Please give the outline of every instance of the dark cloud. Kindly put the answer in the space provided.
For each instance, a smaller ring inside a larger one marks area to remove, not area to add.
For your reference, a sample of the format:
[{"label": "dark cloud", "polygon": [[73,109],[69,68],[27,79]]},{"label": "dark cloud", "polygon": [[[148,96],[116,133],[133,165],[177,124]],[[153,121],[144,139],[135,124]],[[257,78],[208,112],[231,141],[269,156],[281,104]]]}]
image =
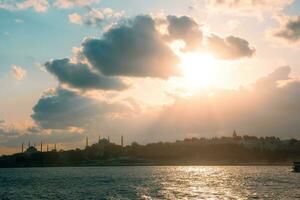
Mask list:
[{"label": "dark cloud", "polygon": [[168,25],[168,33],[169,39],[174,40],[183,40],[186,44],[185,50],[194,50],[200,47],[202,40],[202,32],[199,25],[196,21],[191,18],[187,16],[183,16],[179,17],[175,16],[169,16],[167,17]]},{"label": "dark cloud", "polygon": [[88,39],[82,44],[83,48],[83,53],[91,64],[105,75],[112,76],[122,76],[145,77],[153,77],[165,79],[169,78],[171,76],[180,74],[177,66],[179,62],[178,58],[164,40],[161,34],[155,29],[155,21],[149,16],[138,16],[119,24],[118,27],[114,27],[104,34],[102,39]]},{"label": "dark cloud", "polygon": [[279,17],[280,27],[279,29],[273,31],[273,36],[280,38],[289,43],[295,43],[300,41],[300,16],[289,17],[285,16],[287,17]]},{"label": "dark cloud", "polygon": [[82,127],[87,126],[92,121],[106,114],[113,113],[120,113],[125,111],[129,112],[130,108],[123,104],[119,103],[115,103],[115,104],[93,99],[79,95],[74,92],[60,88],[59,88],[54,91],[46,93],[38,102],[33,109],[34,113],[32,116],[36,123],[42,127],[48,129],[65,129],[71,127]]},{"label": "dark cloud", "polygon": [[46,69],[51,73],[56,76],[61,83],[64,83],[76,88],[85,89],[91,89],[114,90],[122,90],[127,88],[127,85],[117,78],[113,78],[104,76],[98,73],[100,72],[95,72],[90,69],[87,64],[81,63],[71,63],[69,59],[65,58],[66,59],[54,60],[50,61],[45,64]]},{"label": "dark cloud", "polygon": [[255,54],[255,50],[254,48],[250,46],[249,42],[241,38],[232,36],[229,36],[224,39],[214,34],[213,34],[207,38],[207,48],[217,57],[221,59],[237,59],[245,57],[251,57]]},{"label": "dark cloud", "polygon": [[[103,34],[102,39],[86,39],[83,43],[80,49],[80,56],[79,60],[85,60],[73,63],[67,58],[54,60],[46,63],[45,65],[48,71],[56,76],[61,83],[67,84],[71,87],[82,89],[122,90],[128,87],[118,78],[108,77],[112,76],[145,77],[151,77],[164,79],[181,74],[179,66],[179,58],[171,48],[170,43],[175,40],[183,40],[186,44],[184,51],[196,50],[199,48],[207,48],[218,57],[224,59],[238,59],[244,57],[251,57],[255,51],[246,40],[232,36],[223,39],[214,34],[208,38],[208,46],[202,46],[202,34],[199,24],[191,18],[186,16],[169,16],[162,21],[167,24],[167,33],[163,36],[157,29],[160,20],[147,16],[137,16],[126,20],[120,20],[118,24]],[[86,64],[87,59],[90,65]]]}]

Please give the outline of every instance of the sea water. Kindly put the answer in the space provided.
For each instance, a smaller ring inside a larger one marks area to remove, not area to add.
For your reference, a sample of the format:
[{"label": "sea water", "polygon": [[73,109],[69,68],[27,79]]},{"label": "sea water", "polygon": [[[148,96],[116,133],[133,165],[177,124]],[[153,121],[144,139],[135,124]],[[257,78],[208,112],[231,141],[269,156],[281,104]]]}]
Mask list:
[{"label": "sea water", "polygon": [[132,167],[128,166],[124,167],[72,167],[50,168],[30,168],[0,169],[0,199],[61,199],[65,200],[70,199],[74,200],[79,199],[190,199],[300,199],[300,173],[295,173],[291,172],[291,167],[275,166],[158,166],[136,166]]}]

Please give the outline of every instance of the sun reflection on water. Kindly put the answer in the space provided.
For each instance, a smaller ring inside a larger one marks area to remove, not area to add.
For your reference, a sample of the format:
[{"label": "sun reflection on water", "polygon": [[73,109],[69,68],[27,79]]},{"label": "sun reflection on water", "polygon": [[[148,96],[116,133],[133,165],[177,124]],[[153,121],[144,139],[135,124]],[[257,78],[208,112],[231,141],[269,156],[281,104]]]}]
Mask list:
[{"label": "sun reflection on water", "polygon": [[6,169],[0,170],[0,197],[6,199],[17,199],[21,196],[31,199],[66,199],[153,199],[184,199],[188,200],[209,199],[300,199],[300,191],[298,187],[300,184],[299,176],[290,172],[289,167],[269,167],[263,166],[259,167],[249,166],[165,166],[158,167],[154,166],[137,166],[135,167],[96,167],[74,168],[70,167],[64,168],[36,168],[24,170],[25,169]]}]

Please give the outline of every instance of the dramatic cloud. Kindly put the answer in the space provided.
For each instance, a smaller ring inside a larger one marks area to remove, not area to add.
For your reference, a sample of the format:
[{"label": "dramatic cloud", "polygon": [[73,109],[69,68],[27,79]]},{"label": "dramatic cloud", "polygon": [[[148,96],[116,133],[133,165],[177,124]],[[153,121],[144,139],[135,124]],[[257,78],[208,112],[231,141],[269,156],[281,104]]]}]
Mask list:
[{"label": "dramatic cloud", "polygon": [[101,26],[106,22],[108,23],[112,23],[116,20],[123,16],[123,12],[116,12],[109,8],[101,9],[99,9],[89,8],[89,12],[87,14],[83,15],[77,13],[73,13],[69,15],[69,19],[71,23],[79,24],[82,25]]},{"label": "dramatic cloud", "polygon": [[71,127],[81,127],[88,126],[90,122],[94,122],[93,121],[110,114],[116,114],[126,112],[130,112],[130,108],[124,104],[118,103],[111,103],[104,101],[97,100],[82,96],[79,95],[74,92],[60,88],[59,88],[54,91],[47,92],[42,97],[34,107],[33,109],[34,113],[32,117],[36,122],[39,125],[44,128],[57,129],[65,129]]},{"label": "dramatic cloud", "polygon": [[254,48],[250,46],[249,42],[243,39],[237,37],[231,36],[229,36],[224,39],[216,35],[212,34],[211,36],[207,38],[207,48],[217,57],[221,59],[238,59],[244,57],[251,57],[255,54],[255,50]]},{"label": "dramatic cloud", "polygon": [[178,75],[180,72],[177,66],[179,62],[178,58],[164,40],[162,35],[155,29],[155,22],[150,16],[137,16],[131,20],[121,23],[104,34],[102,39],[86,39],[82,45],[83,49],[83,53],[91,64],[105,75],[114,76],[152,77],[167,79],[171,76]]},{"label": "dramatic cloud", "polygon": [[97,72],[92,71],[89,66],[83,63],[71,63],[69,59],[65,58],[60,60],[53,60],[45,64],[46,69],[51,73],[56,76],[59,81],[63,83],[67,84],[72,87],[82,89],[92,89],[113,90],[122,90],[127,88],[127,85],[117,78],[111,77],[107,77],[102,75]]},{"label": "dramatic cloud", "polygon": [[236,129],[244,134],[260,136],[268,136],[272,135],[284,138],[291,137],[295,137],[299,138],[300,125],[299,121],[300,117],[300,80],[289,78],[290,67],[282,67],[277,69],[266,77],[261,78],[255,83],[251,89],[227,90],[218,90],[211,92],[198,94],[189,98],[178,98],[174,104],[164,107],[156,121],[148,130],[148,134],[154,134],[153,138],[161,138],[165,140],[169,138],[180,138],[196,136],[227,135],[231,134],[232,130]]},{"label": "dramatic cloud", "polygon": [[208,6],[208,8],[216,9],[219,11],[225,12],[238,13],[246,15],[250,15],[255,16],[265,14],[274,14],[279,11],[281,11],[287,6],[292,4],[294,0],[207,0],[206,3]]},{"label": "dramatic cloud", "polygon": [[291,44],[298,43],[300,40],[300,16],[279,16],[277,18],[280,24],[280,27],[277,29],[271,31],[273,36],[283,40]]},{"label": "dramatic cloud", "polygon": [[[101,101],[90,99],[62,89],[58,89],[55,93],[43,96],[34,108],[33,119],[40,125],[45,128],[49,128],[90,127],[103,130],[108,135],[112,136],[119,135],[121,130],[126,130],[126,137],[135,140],[146,142],[164,140],[174,140],[186,137],[195,137],[222,135],[229,135],[235,129],[242,134],[246,134],[260,136],[265,136],[272,135],[284,138],[291,137],[299,137],[300,125],[299,121],[300,117],[300,81],[289,76],[291,71],[290,67],[286,66],[277,69],[265,77],[260,78],[249,88],[241,88],[237,90],[217,90],[206,92],[201,92],[192,96],[184,98],[177,97],[173,103],[155,108],[146,108],[141,112],[137,112],[130,106],[120,103],[115,103],[111,104]],[[125,117],[116,117],[120,115]]]},{"label": "dramatic cloud", "polygon": [[26,70],[21,67],[14,65],[13,65],[11,69],[11,72],[14,77],[18,80],[22,80],[26,75],[27,74]]},{"label": "dramatic cloud", "polygon": [[0,3],[0,8],[11,10],[23,10],[31,8],[35,10],[37,12],[45,12],[48,10],[49,6],[48,0],[23,0],[19,1],[15,0],[2,0]]},{"label": "dramatic cloud", "polygon": [[[44,94],[33,109],[34,113],[32,117],[43,130],[28,130],[21,132],[13,128],[6,128],[0,125],[0,143],[7,146],[19,145],[25,141],[38,141],[42,138],[47,141],[60,142],[80,141],[83,137],[81,132],[69,133],[72,127],[80,127],[88,133],[95,132],[111,136],[111,138],[118,138],[121,133],[130,141],[147,142],[165,140],[174,140],[189,137],[196,137],[222,135],[230,135],[233,129],[237,129],[239,133],[260,136],[275,135],[283,138],[292,137],[299,137],[300,125],[299,121],[300,117],[300,80],[290,77],[291,67],[285,66],[277,69],[268,75],[259,79],[249,88],[241,88],[237,90],[215,90],[207,92],[201,92],[192,96],[183,98],[175,97],[174,102],[168,105],[153,107],[144,107],[142,112],[139,105],[133,100],[128,100],[128,104],[118,101],[112,103],[83,96],[74,92],[60,88]],[[44,129],[52,129],[51,134],[44,134]]]},{"label": "dramatic cloud", "polygon": [[176,16],[169,16],[167,17],[168,25],[168,30],[169,38],[172,40],[182,40],[184,41],[186,45],[185,50],[193,50],[197,49],[201,45],[202,39],[202,31],[200,30],[200,26],[192,18],[185,16],[178,17]]},{"label": "dramatic cloud", "polygon": [[200,25],[194,20],[190,17],[186,16],[176,17],[178,16],[168,16],[167,19],[168,23],[167,30],[168,30],[167,39],[172,41],[177,40],[181,40],[185,43],[185,47],[182,51],[193,51],[201,49],[205,51],[210,51],[210,53],[214,54],[217,58],[222,59],[239,59],[245,57],[252,57],[255,52],[255,48],[251,47],[248,41],[244,39],[237,37],[233,36],[229,36],[224,39],[212,33],[210,36],[206,36],[203,38],[207,41],[207,45],[203,44],[202,40],[203,36]]},{"label": "dramatic cloud", "polygon": [[[178,56],[172,46],[173,41],[182,40],[186,45],[182,52],[203,49],[208,49],[213,54],[222,59],[239,59],[245,57],[252,57],[255,51],[246,40],[232,36],[228,37],[224,39],[214,35],[208,37],[208,46],[203,46],[202,39],[203,35],[200,29],[200,25],[190,17],[184,16],[179,17],[173,16],[169,16],[163,19],[159,19],[148,16],[137,16],[133,18],[120,20],[99,39],[90,38],[84,40],[77,53],[80,57],[78,63],[71,63],[68,59],[56,60],[46,63],[46,67],[50,73],[54,74],[61,83],[65,83],[72,87],[84,89],[115,89],[120,90],[126,87],[119,79],[108,76],[147,77],[167,79],[173,76],[182,75],[179,66],[180,61]],[[80,15],[75,13],[69,16],[71,21],[78,23],[89,23]],[[101,12],[97,13],[98,19],[90,23],[101,22],[105,17]],[[103,13],[108,16],[113,17],[115,12],[109,9],[104,9]],[[165,32],[158,29],[161,22],[166,28]],[[88,62],[89,66],[80,62]],[[96,10],[91,10],[91,12],[96,12]]]}]

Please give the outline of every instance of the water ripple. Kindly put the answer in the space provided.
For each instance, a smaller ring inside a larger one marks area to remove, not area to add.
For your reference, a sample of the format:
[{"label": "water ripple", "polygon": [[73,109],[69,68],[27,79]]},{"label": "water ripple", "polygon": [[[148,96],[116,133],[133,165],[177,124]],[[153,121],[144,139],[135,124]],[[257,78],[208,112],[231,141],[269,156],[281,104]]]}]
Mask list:
[{"label": "water ripple", "polygon": [[299,187],[300,183],[300,174],[292,173],[288,167],[273,167],[269,166],[265,167],[261,166],[221,167],[195,166],[187,167],[94,167],[72,168],[36,168],[14,169],[0,169],[0,199],[60,199],[64,200],[71,199],[109,199],[113,200],[124,199],[146,199],[144,200],[161,199],[232,199],[300,199],[300,193]]}]

